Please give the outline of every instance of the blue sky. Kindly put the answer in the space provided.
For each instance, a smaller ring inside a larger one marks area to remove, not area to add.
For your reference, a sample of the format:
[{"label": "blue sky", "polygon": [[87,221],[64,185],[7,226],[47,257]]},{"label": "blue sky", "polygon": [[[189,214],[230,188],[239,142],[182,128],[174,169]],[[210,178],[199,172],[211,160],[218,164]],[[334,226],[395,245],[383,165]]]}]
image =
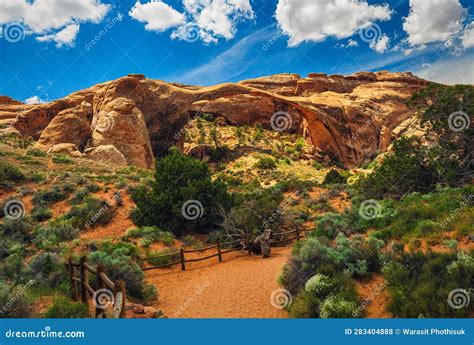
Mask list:
[{"label": "blue sky", "polygon": [[448,83],[474,83],[474,14],[472,1],[460,0],[414,0],[376,1],[354,0],[199,0],[132,1],[86,0],[74,2],[62,0],[5,0],[0,3],[0,25],[3,31],[0,40],[0,95],[6,95],[22,101],[37,102],[57,99],[77,90],[132,73],[144,74],[150,78],[199,85],[208,85],[280,73],[297,73],[305,75],[311,72],[321,72],[331,74],[348,74],[363,70],[411,71],[427,79]]}]

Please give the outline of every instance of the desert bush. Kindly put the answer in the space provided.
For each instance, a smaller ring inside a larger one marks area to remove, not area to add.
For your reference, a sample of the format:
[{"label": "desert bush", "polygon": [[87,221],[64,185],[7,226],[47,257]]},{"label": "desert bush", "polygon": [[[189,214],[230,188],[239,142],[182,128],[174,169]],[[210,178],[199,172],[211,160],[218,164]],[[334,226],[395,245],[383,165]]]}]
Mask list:
[{"label": "desert bush", "polygon": [[73,162],[73,160],[69,157],[65,155],[61,155],[61,154],[59,155],[54,155],[52,159],[52,162],[58,164],[72,164]]},{"label": "desert bush", "polygon": [[226,146],[217,146],[219,147],[214,147],[210,149],[209,154],[210,157],[212,162],[218,162],[222,160],[226,157],[231,153],[231,150]]},{"label": "desert bush", "polygon": [[[219,181],[213,181],[208,167],[205,163],[186,156],[177,150],[173,148],[169,155],[157,161],[156,166],[155,180],[150,187],[143,186],[135,190],[132,194],[132,198],[137,207],[131,215],[133,222],[139,226],[157,226],[178,235],[191,232],[207,233],[217,228],[221,218],[219,208],[229,209],[232,204],[232,198],[227,192],[224,184]],[[196,211],[197,217],[189,217],[188,213]]]},{"label": "desert bush", "polygon": [[224,231],[220,230],[216,230],[216,231],[211,232],[205,242],[208,243],[216,243],[220,242],[222,243],[228,241],[228,237]]},{"label": "desert bush", "polygon": [[52,216],[52,211],[47,207],[43,205],[39,205],[41,206],[35,206],[32,210],[31,217],[34,221],[41,222],[50,219]]},{"label": "desert bush", "polygon": [[314,294],[301,290],[295,297],[291,303],[288,308],[289,316],[293,318],[319,318],[319,313],[320,301]]},{"label": "desert bush", "polygon": [[326,214],[316,217],[315,224],[316,228],[312,234],[319,236],[324,236],[330,239],[334,239],[339,233],[350,233],[351,231],[348,219],[345,215],[330,212]]},{"label": "desert bush", "polygon": [[[438,182],[450,185],[459,185],[467,182],[473,177],[474,128],[468,124],[473,122],[474,104],[474,87],[470,85],[456,85],[450,86],[438,84],[432,84],[414,94],[408,104],[422,111],[422,124],[427,124],[427,136],[432,138],[436,144],[429,152],[428,158]],[[465,114],[452,118],[450,117],[460,112]],[[459,124],[456,119],[461,119]]]},{"label": "desert bush", "polygon": [[444,230],[456,231],[459,234],[468,234],[472,228],[470,219],[474,216],[474,209],[470,206],[474,199],[474,186],[467,186],[460,188],[446,188],[427,194],[413,193],[396,202],[389,199],[385,199],[379,202],[380,208],[380,212],[378,216],[373,219],[367,220],[358,217],[356,206],[354,212],[357,219],[355,225],[360,231],[372,228],[377,229],[377,237],[385,239],[396,237],[409,239],[414,236],[427,238],[436,236]]},{"label": "desert bush", "polygon": [[288,177],[290,178],[280,181],[275,185],[275,188],[279,189],[283,192],[292,191],[301,191],[306,190],[314,186],[315,184],[314,182],[306,180],[302,180],[297,178],[293,176]]},{"label": "desert bush", "polygon": [[46,180],[46,178],[45,174],[39,173],[33,173],[30,178],[31,181],[37,183],[38,183],[42,182]]},{"label": "desert bush", "polygon": [[43,151],[39,149],[35,148],[31,148],[27,150],[26,154],[31,156],[38,157],[45,157],[47,156],[46,152]]},{"label": "desert bush", "polygon": [[343,184],[346,183],[346,179],[347,180],[338,170],[332,169],[327,173],[323,182],[324,185]]},{"label": "desert bush", "polygon": [[62,318],[66,319],[75,318],[87,318],[89,313],[87,305],[80,302],[73,302],[70,298],[61,296],[55,298],[52,306],[48,308],[44,316],[47,318]]},{"label": "desert bush", "polygon": [[191,246],[191,247],[199,249],[199,248],[203,248],[203,242],[196,238],[195,236],[191,235],[187,235],[182,238],[181,237],[181,242],[182,242],[184,246]]},{"label": "desert bush", "polygon": [[87,197],[82,204],[73,206],[70,210],[64,217],[71,222],[72,225],[77,228],[82,229],[90,228],[99,225],[106,225],[110,223],[115,215],[116,209],[106,201],[90,197]]},{"label": "desert bush", "polygon": [[74,227],[70,221],[62,219],[57,219],[47,224],[37,227],[34,232],[34,237],[33,241],[39,249],[50,249],[55,247],[62,242],[69,241],[74,239],[79,235],[79,230],[75,227]]},{"label": "desert bush", "polygon": [[168,246],[172,245],[174,241],[174,236],[172,233],[168,232],[162,230],[157,227],[149,226],[151,227],[144,227],[140,228],[130,229],[125,236],[125,240],[131,238],[136,239],[140,238],[152,242],[150,243],[157,242],[162,242]]},{"label": "desert bush", "polygon": [[35,193],[35,194],[32,200],[34,205],[48,204],[55,203],[66,199],[69,193],[66,192],[62,186],[57,185],[50,188],[52,189],[46,190],[41,190]]},{"label": "desert bush", "polygon": [[1,162],[0,160],[0,185],[4,185],[8,182],[15,182],[13,183],[24,181],[26,178],[23,172],[18,168],[11,164],[7,162],[2,160]]},{"label": "desert bush", "polygon": [[341,294],[337,294],[327,297],[322,303],[320,309],[320,318],[347,318],[362,317],[358,302],[354,300],[346,299],[348,298]]},{"label": "desert bush", "polygon": [[335,244],[330,244],[326,238],[312,238],[298,243],[293,247],[293,251],[289,265],[284,268],[284,273],[280,280],[284,287],[293,293],[303,288],[305,283],[300,277],[313,277],[315,272],[334,278],[337,272],[344,271],[348,276],[359,277],[366,277],[372,272],[376,272],[380,270],[380,262],[382,262],[387,258],[379,251],[383,246],[384,242],[373,237],[369,237],[366,241],[361,235],[356,235],[349,239],[341,234],[337,237]]},{"label": "desert bush", "polygon": [[112,242],[106,241],[101,244],[99,249],[89,255],[90,262],[93,264],[102,264],[105,266],[108,276],[114,280],[125,280],[128,294],[132,297],[144,301],[145,299],[149,300],[154,297],[150,295],[150,290],[145,280],[145,275],[136,261],[138,258],[138,249],[129,243],[121,242],[114,243]]},{"label": "desert bush", "polygon": [[327,276],[323,274],[318,273],[310,278],[305,285],[305,291],[309,293],[313,294],[319,298],[324,298],[335,289],[336,282]]},{"label": "desert bush", "polygon": [[26,274],[25,267],[23,263],[23,257],[18,253],[12,253],[0,263],[0,275],[3,280],[7,280],[12,281],[18,283],[25,282]]},{"label": "desert bush", "polygon": [[96,193],[96,192],[100,191],[100,187],[96,184],[92,183],[88,183],[81,189],[73,194],[72,198],[68,202],[72,205],[78,205],[85,202],[85,201],[89,199],[89,195],[92,193]]},{"label": "desert bush", "polygon": [[48,252],[43,252],[34,256],[28,264],[29,269],[36,282],[43,286],[48,287],[55,287],[59,286],[62,282],[66,281],[67,277],[64,267],[56,253]]},{"label": "desert bush", "polygon": [[255,164],[254,166],[259,169],[270,170],[272,170],[276,168],[276,163],[274,159],[270,157],[261,157]]},{"label": "desert bush", "polygon": [[323,165],[317,161],[316,160],[311,163],[312,167],[318,170],[319,170],[323,169]]},{"label": "desert bush", "polygon": [[215,120],[215,116],[213,114],[207,113],[202,113],[201,119],[207,122],[213,122]]},{"label": "desert bush", "polygon": [[390,301],[387,308],[395,317],[415,318],[421,315],[429,315],[433,318],[444,318],[469,317],[474,310],[473,302],[458,309],[452,308],[447,301],[452,291],[458,289],[464,289],[463,294],[467,300],[474,292],[472,288],[474,279],[474,261],[473,257],[474,251],[467,253],[460,252],[457,257],[455,254],[415,253],[404,253],[397,261],[393,261],[385,265],[382,271],[387,284],[390,295]]},{"label": "desert bush", "polygon": [[276,188],[268,189],[255,189],[250,193],[239,194],[236,199],[236,206],[229,211],[224,217],[222,225],[228,237],[234,239],[239,238],[245,241],[251,240],[267,228],[276,230],[281,222],[283,213],[280,208],[280,204],[283,200],[283,195],[280,189]]},{"label": "desert bush", "polygon": [[29,318],[31,309],[25,295],[25,286],[18,286],[14,287],[0,280],[0,318]]},{"label": "desert bush", "polygon": [[426,193],[433,189],[436,182],[434,172],[429,168],[430,163],[426,159],[427,153],[426,149],[418,138],[411,138],[403,137],[393,142],[393,153],[387,155],[384,159],[381,164],[376,167],[373,172],[365,178],[359,180],[356,184],[356,188],[368,199],[381,199],[385,197],[400,198],[406,194],[415,191]]},{"label": "desert bush", "polygon": [[33,227],[31,221],[28,217],[23,217],[18,219],[5,219],[0,225],[0,238],[9,238],[12,240],[22,243],[29,243],[31,240],[31,234]]}]

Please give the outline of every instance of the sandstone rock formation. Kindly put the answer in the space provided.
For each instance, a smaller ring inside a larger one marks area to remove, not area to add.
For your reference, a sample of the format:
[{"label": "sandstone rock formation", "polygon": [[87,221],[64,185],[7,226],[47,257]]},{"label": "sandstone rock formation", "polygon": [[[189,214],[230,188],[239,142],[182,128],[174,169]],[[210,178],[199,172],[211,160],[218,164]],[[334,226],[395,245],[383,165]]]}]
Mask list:
[{"label": "sandstone rock formation", "polygon": [[227,123],[233,125],[252,125],[259,124],[269,129],[303,134],[315,147],[317,151],[325,153],[348,167],[356,166],[377,152],[384,152],[392,141],[407,130],[406,126],[410,126],[413,113],[405,103],[416,90],[427,85],[427,81],[418,78],[409,73],[363,72],[347,76],[312,73],[303,78],[296,74],[284,74],[207,87],[190,86],[148,79],[141,75],[131,75],[73,93],[62,99],[38,105],[26,105],[6,97],[0,97],[0,119],[3,129],[10,125],[16,130],[37,140],[37,147],[46,151],[57,149],[57,144],[72,144],[71,151],[78,151],[86,157],[147,168],[153,168],[154,157],[162,155],[172,145],[181,146],[186,126],[191,117],[205,113],[224,118]]}]

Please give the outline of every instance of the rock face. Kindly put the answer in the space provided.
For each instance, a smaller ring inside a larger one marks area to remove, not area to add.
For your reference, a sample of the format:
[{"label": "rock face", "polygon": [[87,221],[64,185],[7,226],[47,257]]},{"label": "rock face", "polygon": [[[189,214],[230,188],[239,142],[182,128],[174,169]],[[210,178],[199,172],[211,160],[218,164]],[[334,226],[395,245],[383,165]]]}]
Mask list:
[{"label": "rock face", "polygon": [[56,148],[58,144],[70,144],[86,157],[147,168],[153,168],[154,157],[162,155],[172,145],[181,146],[186,126],[191,117],[209,113],[217,117],[223,117],[229,125],[252,125],[259,124],[265,128],[303,134],[317,149],[349,167],[357,166],[376,152],[383,152],[397,136],[406,131],[413,113],[404,104],[414,92],[429,83],[408,73],[363,72],[347,76],[312,73],[303,78],[296,74],[284,74],[207,87],[201,87],[169,83],[148,79],[141,75],[131,75],[73,93],[62,99],[40,105],[26,105],[6,97],[0,97],[0,119],[5,127],[11,124],[16,130],[37,140],[37,147],[46,151]]}]

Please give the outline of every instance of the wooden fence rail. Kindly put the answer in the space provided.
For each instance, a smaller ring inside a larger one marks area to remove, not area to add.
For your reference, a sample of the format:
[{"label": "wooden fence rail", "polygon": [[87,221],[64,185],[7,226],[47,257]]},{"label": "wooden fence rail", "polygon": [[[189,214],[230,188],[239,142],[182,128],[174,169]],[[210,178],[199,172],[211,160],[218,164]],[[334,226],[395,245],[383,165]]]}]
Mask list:
[{"label": "wooden fence rail", "polygon": [[[180,264],[182,271],[186,271],[186,263],[202,261],[217,257],[218,257],[219,262],[223,262],[223,254],[242,250],[244,246],[239,239],[235,241],[225,242],[200,249],[186,250],[182,248],[178,251],[154,256],[145,257],[143,260],[144,264],[145,264],[154,259],[162,259],[168,257],[175,258],[177,259],[168,263],[146,267],[142,267],[144,271],[149,270],[174,266]],[[299,240],[305,235],[305,231],[301,232],[298,228],[295,230],[273,234],[275,235],[272,237],[279,237],[289,235],[288,238],[283,238],[278,240],[272,239],[271,242],[272,245],[295,240]],[[192,253],[199,253],[211,250],[215,249],[217,253],[200,258],[187,259],[185,254]],[[225,247],[230,247],[229,249],[225,249]]]},{"label": "wooden fence rail", "polygon": [[[81,301],[89,307],[89,302],[92,296],[95,307],[95,318],[107,318],[106,308],[110,307],[112,309],[111,318],[123,318],[125,314],[126,292],[125,281],[114,281],[107,276],[104,265],[100,265],[94,267],[87,263],[87,258],[83,256],[78,264],[74,263],[71,257],[66,265],[69,272],[71,288],[71,296],[74,301]],[[90,274],[95,275],[95,284],[96,288],[93,288],[89,278]],[[101,305],[102,298],[109,299],[112,305]]]}]

